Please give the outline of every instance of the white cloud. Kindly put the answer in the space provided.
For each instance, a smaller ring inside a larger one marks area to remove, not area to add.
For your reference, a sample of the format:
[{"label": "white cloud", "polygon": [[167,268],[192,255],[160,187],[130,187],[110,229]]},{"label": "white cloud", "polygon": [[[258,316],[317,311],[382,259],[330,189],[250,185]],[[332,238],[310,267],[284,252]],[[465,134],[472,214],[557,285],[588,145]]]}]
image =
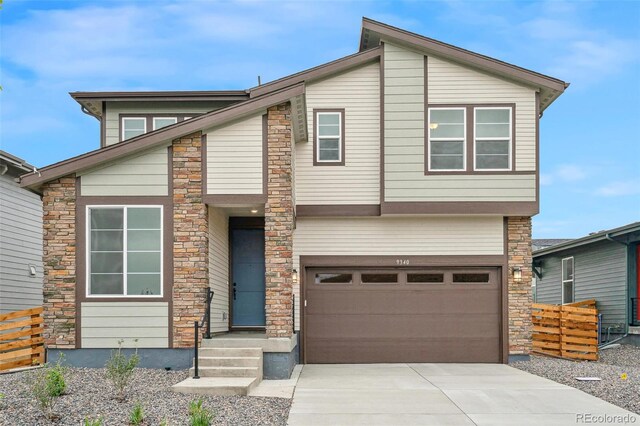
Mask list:
[{"label": "white cloud", "polygon": [[584,180],[588,177],[585,167],[573,164],[560,164],[552,172],[546,173],[542,173],[540,177],[540,185],[548,186],[556,182],[572,183]]},{"label": "white cloud", "polygon": [[[597,188],[596,193],[598,195],[608,197],[628,196],[635,195],[640,195],[640,178],[635,180],[621,181],[615,181]],[[640,199],[638,199],[638,205],[640,208]]]}]

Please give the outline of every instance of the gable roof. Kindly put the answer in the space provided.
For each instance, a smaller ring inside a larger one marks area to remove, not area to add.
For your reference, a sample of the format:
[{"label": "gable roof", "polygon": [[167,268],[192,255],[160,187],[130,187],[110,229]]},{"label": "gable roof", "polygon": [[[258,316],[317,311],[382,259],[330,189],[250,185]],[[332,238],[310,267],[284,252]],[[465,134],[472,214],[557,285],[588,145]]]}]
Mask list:
[{"label": "gable roof", "polygon": [[640,241],[640,222],[635,222],[616,228],[596,232],[581,238],[566,241],[566,242],[544,248],[534,251],[533,256],[538,257],[598,242],[606,240],[613,240],[625,244],[631,242]]},{"label": "gable roof", "polygon": [[532,247],[533,251],[541,250],[541,249],[550,247],[559,244],[564,243],[570,241],[572,241],[572,239],[564,238],[566,239],[532,239]]},{"label": "gable roof", "polygon": [[541,93],[541,112],[563,93],[570,84],[561,80],[502,61],[461,48],[364,17],[363,19],[360,46],[361,51],[378,45],[385,40],[403,45],[409,45],[433,56],[437,56],[511,80],[518,83],[537,88]]}]

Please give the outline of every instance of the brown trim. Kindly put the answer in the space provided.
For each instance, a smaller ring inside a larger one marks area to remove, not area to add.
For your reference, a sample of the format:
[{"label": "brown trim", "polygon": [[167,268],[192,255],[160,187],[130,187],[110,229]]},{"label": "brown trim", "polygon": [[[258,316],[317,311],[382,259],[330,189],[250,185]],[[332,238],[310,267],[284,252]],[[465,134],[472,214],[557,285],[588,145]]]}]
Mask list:
[{"label": "brown trim", "polygon": [[501,294],[501,306],[502,310],[501,321],[502,349],[501,351],[503,364],[508,364],[509,350],[509,294],[508,290],[509,286],[508,277],[509,272],[508,237],[508,217],[504,216],[503,219],[503,264],[501,272],[502,289]]},{"label": "brown trim", "polygon": [[380,173],[379,192],[380,190],[379,202],[382,203],[385,201],[385,106],[385,72],[384,68],[385,66],[384,43],[380,43],[381,52],[380,53],[380,72],[379,76],[380,80],[380,144]]},{"label": "brown trim", "polygon": [[535,148],[536,164],[535,168],[536,176],[536,200],[539,204],[540,200],[540,118],[542,114],[540,110],[540,92],[536,92],[535,95]]},{"label": "brown trim", "polygon": [[339,205],[335,205],[296,205],[296,215],[299,217],[304,217],[345,216],[380,216],[380,204],[361,204]]},{"label": "brown trim", "polygon": [[106,113],[107,103],[104,101],[102,101],[102,114],[100,118],[100,147],[103,148],[106,146],[106,123],[107,117]]},{"label": "brown trim", "polygon": [[368,43],[370,37],[364,37],[365,31],[374,33],[422,48],[429,52],[463,62],[476,67],[508,76],[514,79],[524,81],[531,85],[540,85],[555,91],[562,93],[568,84],[561,80],[545,75],[483,55],[429,38],[367,18],[363,18],[362,27],[361,50],[369,48]]},{"label": "brown trim", "polygon": [[248,90],[251,98],[263,95],[272,91],[302,82],[306,82],[324,77],[331,74],[341,72],[362,64],[375,60],[380,56],[381,50],[378,46],[374,48],[359,52],[297,73],[259,86],[254,87]]},{"label": "brown trim", "polygon": [[265,194],[206,194],[202,196],[204,204],[215,205],[235,205],[258,204],[263,204],[267,202],[267,198]]},{"label": "brown trim", "polygon": [[21,177],[21,187],[34,187],[40,184],[77,171],[89,168],[98,164],[148,149],[155,146],[198,131],[204,128],[216,126],[249,113],[281,103],[295,96],[301,95],[306,91],[303,83],[235,104],[228,107],[210,112],[191,119],[144,134],[126,141],[95,150],[45,167],[36,172],[26,174]]},{"label": "brown trim", "polygon": [[79,102],[86,99],[101,99],[113,101],[124,100],[146,100],[151,99],[155,101],[210,100],[220,101],[221,100],[243,100],[248,98],[248,93],[244,90],[227,90],[225,91],[136,91],[94,92],[70,92],[69,95],[75,100]]},{"label": "brown trim", "polygon": [[519,216],[533,216],[539,212],[539,202],[489,202],[453,201],[451,202],[386,202],[381,204],[381,215],[408,214],[489,214]]},{"label": "brown trim", "polygon": [[262,184],[264,198],[266,203],[268,192],[268,114],[264,114],[262,117],[262,174],[263,186]]},{"label": "brown trim", "polygon": [[205,132],[201,137],[201,164],[202,196],[204,197],[207,193],[208,174],[207,169],[208,164],[207,153],[207,135]]},{"label": "brown trim", "polygon": [[120,113],[118,120],[118,138],[120,143],[124,140],[122,139],[123,133],[123,118],[146,118],[145,124],[146,128],[145,130],[145,134],[153,131],[153,119],[157,117],[157,118],[168,117],[175,117],[177,121],[175,124],[185,121],[185,117],[189,117],[194,118],[203,114],[199,112],[195,112],[193,113],[154,113],[150,114],[146,113]]},{"label": "brown trim", "polygon": [[[318,109],[313,109],[313,166],[345,166],[345,161],[346,145],[345,124],[346,116],[344,108],[322,108]],[[318,142],[317,126],[318,122],[317,117],[318,113],[339,113],[341,118],[341,141],[340,139],[341,147],[341,161],[330,161],[322,162],[318,161]]]},{"label": "brown trim", "polygon": [[169,273],[166,275],[171,284],[170,291],[170,299],[168,303],[168,348],[174,348],[173,309],[174,300],[173,293],[174,270],[173,255],[174,233],[175,233],[174,222],[174,203],[173,199],[174,195],[174,182],[173,151],[173,145],[170,145],[167,150],[168,160],[168,197],[169,199],[171,212],[170,219],[166,227],[171,231],[170,243],[171,247],[171,257]]},{"label": "brown trim", "polygon": [[[425,102],[426,108],[425,112],[424,141],[424,175],[445,175],[449,176],[462,175],[502,175],[525,174],[531,174],[536,173],[531,171],[516,171],[516,151],[517,147],[516,138],[516,103],[504,103],[456,104],[428,104],[426,91],[425,93]],[[455,171],[428,171],[429,162],[428,153],[429,135],[428,128],[429,110],[440,108],[465,108],[466,146],[466,166],[465,170]],[[475,158],[475,120],[474,113],[476,108],[488,108],[510,108],[511,110],[511,168],[510,170],[475,170],[475,166],[474,162]]]}]

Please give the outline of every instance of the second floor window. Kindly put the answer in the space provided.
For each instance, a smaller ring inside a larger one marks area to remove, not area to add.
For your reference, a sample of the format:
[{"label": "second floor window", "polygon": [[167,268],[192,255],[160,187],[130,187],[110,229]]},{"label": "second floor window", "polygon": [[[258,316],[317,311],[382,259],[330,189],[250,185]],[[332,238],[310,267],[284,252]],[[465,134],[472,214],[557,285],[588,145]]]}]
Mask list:
[{"label": "second floor window", "polygon": [[466,139],[465,120],[466,110],[463,108],[433,108],[429,110],[428,162],[429,161],[428,169],[432,171],[464,171],[466,168]]},{"label": "second floor window", "polygon": [[147,132],[146,125],[146,117],[126,117],[122,119],[122,140],[126,140],[143,134]]},{"label": "second floor window", "polygon": [[475,108],[475,136],[474,145],[475,159],[475,170],[511,170],[511,141],[512,137],[511,108],[495,107],[486,108]]},{"label": "second floor window", "polygon": [[328,111],[326,112],[316,112],[316,142],[315,151],[316,163],[321,164],[335,165],[344,164],[344,137],[343,133],[344,125],[344,113],[340,111]]},{"label": "second floor window", "polygon": [[154,117],[153,120],[153,130],[155,130],[177,123],[177,117]]}]

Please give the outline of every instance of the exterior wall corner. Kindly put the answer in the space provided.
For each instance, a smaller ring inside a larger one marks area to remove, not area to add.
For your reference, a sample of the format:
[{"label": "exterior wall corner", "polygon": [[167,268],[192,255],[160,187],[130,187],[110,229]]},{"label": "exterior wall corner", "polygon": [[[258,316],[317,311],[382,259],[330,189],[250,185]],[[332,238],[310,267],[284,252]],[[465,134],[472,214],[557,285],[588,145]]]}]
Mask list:
[{"label": "exterior wall corner", "polygon": [[[531,319],[532,289],[532,257],[531,234],[531,217],[508,217],[507,222],[508,290],[508,317],[509,339],[509,355],[529,355],[532,348],[531,334],[532,330]],[[513,268],[520,268],[522,277],[519,282],[514,281]]]}]

